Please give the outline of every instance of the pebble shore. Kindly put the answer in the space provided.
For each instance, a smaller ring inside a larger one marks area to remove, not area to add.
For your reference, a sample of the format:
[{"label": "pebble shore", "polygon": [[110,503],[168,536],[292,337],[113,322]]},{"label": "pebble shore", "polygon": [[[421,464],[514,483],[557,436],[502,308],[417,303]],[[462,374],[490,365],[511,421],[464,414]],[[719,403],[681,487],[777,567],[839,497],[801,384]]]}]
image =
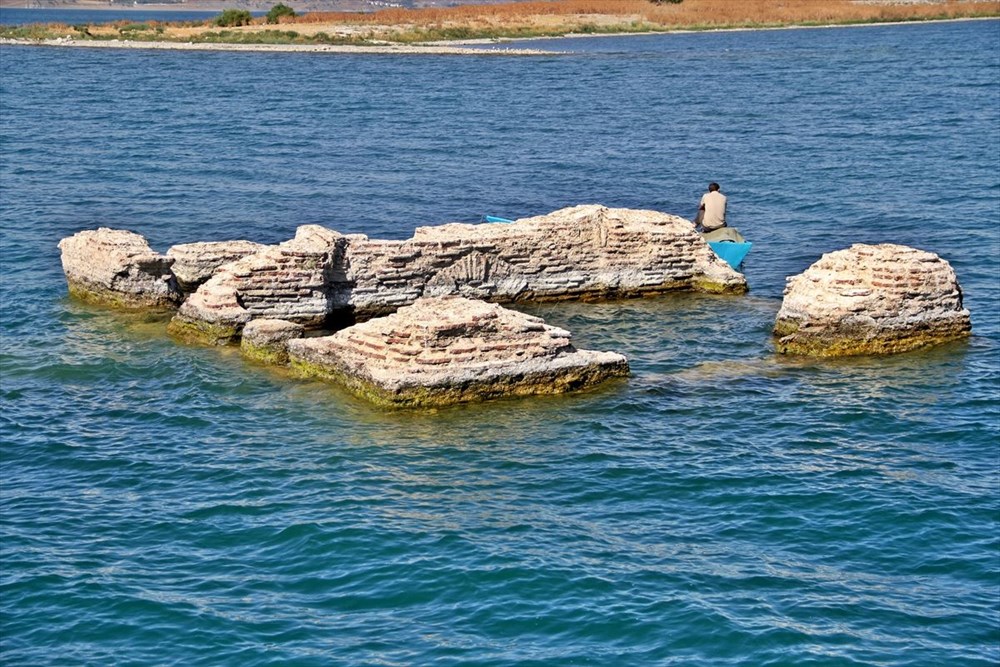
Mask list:
[{"label": "pebble shore", "polygon": [[496,48],[472,48],[439,44],[431,45],[375,44],[369,46],[316,44],[249,44],[139,41],[125,40],[81,40],[65,38],[45,40],[0,39],[1,45],[16,45],[62,47],[208,51],[277,52],[352,54],[440,55],[517,56],[553,55],[557,52],[534,49]]}]

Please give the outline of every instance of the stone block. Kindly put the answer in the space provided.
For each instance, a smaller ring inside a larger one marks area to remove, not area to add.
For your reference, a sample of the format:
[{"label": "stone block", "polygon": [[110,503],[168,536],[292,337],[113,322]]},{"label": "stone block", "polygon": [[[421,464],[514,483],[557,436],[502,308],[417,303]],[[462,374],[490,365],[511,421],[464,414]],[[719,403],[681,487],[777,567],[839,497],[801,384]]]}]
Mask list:
[{"label": "stone block", "polygon": [[442,405],[511,396],[559,393],[593,385],[608,379],[628,375],[628,363],[624,356],[615,353],[578,350],[571,345],[569,332],[545,324],[542,320],[492,304],[456,296],[423,298],[389,316],[361,323],[330,336],[290,340],[287,344],[292,367],[303,374],[335,381],[377,404],[395,407],[413,407]]},{"label": "stone block", "polygon": [[200,242],[175,245],[168,249],[167,256],[174,259],[173,270],[181,290],[186,293],[192,292],[205,282],[222,266],[264,249],[265,245],[244,240],[216,242]]},{"label": "stone block", "polygon": [[60,241],[61,260],[70,293],[77,298],[97,304],[125,309],[174,309],[181,302],[182,296],[172,270],[173,259],[152,250],[143,236],[129,231],[100,228],[81,232]]},{"label": "stone block", "polygon": [[866,245],[856,244],[847,249],[827,254],[801,274],[788,278],[783,300],[774,328],[776,350],[781,353],[826,356],[898,353],[966,337],[971,334],[971,316],[963,306],[962,293],[954,271],[948,262],[931,253],[895,244]]}]

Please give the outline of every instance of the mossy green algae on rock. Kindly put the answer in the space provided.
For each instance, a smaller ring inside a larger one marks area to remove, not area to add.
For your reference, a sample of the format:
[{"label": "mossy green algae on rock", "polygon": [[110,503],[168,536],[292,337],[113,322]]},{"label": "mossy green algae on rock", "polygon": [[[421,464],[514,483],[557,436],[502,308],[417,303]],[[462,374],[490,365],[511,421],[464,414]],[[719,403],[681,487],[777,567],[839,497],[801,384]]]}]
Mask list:
[{"label": "mossy green algae on rock", "polygon": [[406,407],[443,405],[509,396],[561,393],[590,386],[613,377],[625,376],[629,373],[626,357],[615,353],[578,350],[569,343],[570,333],[545,324],[541,319],[481,301],[452,296],[423,298],[389,316],[359,324],[327,337],[288,340],[288,351],[292,368],[302,374],[336,381],[359,395],[380,405]]},{"label": "mossy green algae on rock", "polygon": [[259,319],[250,321],[243,329],[240,344],[241,353],[244,357],[259,363],[275,365],[285,365],[289,363],[289,359],[287,345],[289,340],[300,338],[304,335],[305,329],[301,325],[281,320]]},{"label": "mossy green algae on rock", "polygon": [[175,338],[186,343],[212,345],[234,345],[239,343],[241,337],[242,325],[235,325],[227,323],[221,324],[197,320],[190,320],[178,314],[171,319],[167,326],[167,332]]},{"label": "mossy green algae on rock", "polygon": [[872,354],[895,354],[966,337],[972,332],[969,311],[964,309],[961,289],[951,265],[934,254],[901,245],[889,244],[872,245],[856,244],[847,249],[826,254],[803,273],[789,278],[782,305],[773,330],[776,350],[781,353],[827,357]]}]

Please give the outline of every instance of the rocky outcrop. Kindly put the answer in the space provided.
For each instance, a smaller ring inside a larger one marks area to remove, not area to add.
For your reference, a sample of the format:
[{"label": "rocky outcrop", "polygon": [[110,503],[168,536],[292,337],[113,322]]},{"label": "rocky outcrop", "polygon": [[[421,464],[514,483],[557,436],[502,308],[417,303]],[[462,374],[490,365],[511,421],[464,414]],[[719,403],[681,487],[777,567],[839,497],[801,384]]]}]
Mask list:
[{"label": "rocky outcrop", "polygon": [[174,260],[151,249],[144,237],[129,231],[100,228],[80,232],[59,242],[61,261],[70,292],[73,296],[94,303],[128,309],[175,308],[183,298],[171,269]]},{"label": "rocky outcrop", "polygon": [[629,374],[627,360],[620,354],[574,349],[569,332],[547,325],[540,319],[485,302],[452,296],[422,298],[391,315],[355,325],[330,336],[288,340],[287,345],[292,367],[305,375],[334,380],[375,403],[390,406],[417,406],[440,405],[507,396],[559,393],[592,385],[610,378]]},{"label": "rocky outcrop", "polygon": [[223,266],[185,302],[170,328],[177,334],[220,342],[234,341],[245,323],[258,318],[282,319],[317,328],[334,321],[352,322],[391,313],[423,296],[459,295],[502,303],[573,299],[597,299],[649,295],[675,290],[740,293],[747,290],[745,278],[717,257],[686,219],[657,212],[607,208],[595,205],[571,208],[509,224],[500,223],[477,225],[456,224],[418,228],[413,238],[402,241],[373,240],[363,235],[345,235],[314,225],[300,227],[294,239]]},{"label": "rocky outcrop", "polygon": [[265,319],[251,320],[243,329],[240,346],[242,355],[253,360],[268,364],[283,365],[288,364],[289,360],[287,345],[288,341],[303,337],[305,330],[301,325],[281,320]]},{"label": "rocky outcrop", "polygon": [[782,353],[830,356],[898,353],[968,336],[971,331],[970,313],[963,308],[962,293],[952,266],[935,254],[900,245],[857,245],[847,249],[827,254],[801,274],[788,279],[783,302],[774,327],[776,349]]},{"label": "rocky outcrop", "polygon": [[344,280],[343,275],[334,275],[334,267],[343,263],[343,250],[347,237],[317,225],[307,225],[298,228],[295,238],[275,246],[265,246],[263,250],[220,267],[215,274],[187,299],[169,325],[169,332],[180,338],[220,344],[236,343],[246,322],[259,318],[284,320],[312,328],[320,328],[328,321],[331,311],[331,284]]},{"label": "rocky outcrop", "polygon": [[172,268],[180,289],[186,293],[191,293],[212,276],[220,266],[258,252],[264,249],[266,245],[244,240],[216,242],[201,242],[175,245],[168,249],[167,256],[175,260]]}]

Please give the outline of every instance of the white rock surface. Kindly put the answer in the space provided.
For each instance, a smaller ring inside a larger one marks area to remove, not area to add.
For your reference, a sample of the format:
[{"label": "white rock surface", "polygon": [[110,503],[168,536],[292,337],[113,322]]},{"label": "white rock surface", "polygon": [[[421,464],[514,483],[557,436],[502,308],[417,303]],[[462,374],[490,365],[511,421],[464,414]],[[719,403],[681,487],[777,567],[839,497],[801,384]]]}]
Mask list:
[{"label": "white rock surface", "polygon": [[775,323],[776,348],[779,352],[820,356],[897,353],[965,337],[971,334],[970,313],[963,306],[962,292],[951,265],[935,254],[896,244],[867,245],[857,244],[847,249],[826,254],[802,274],[788,278],[782,305]]},{"label": "white rock surface", "polygon": [[268,246],[245,240],[234,240],[217,242],[201,242],[175,245],[168,249],[167,255],[175,260],[172,268],[180,288],[185,292],[193,292],[213,275],[220,266],[260,251]]},{"label": "white rock surface", "polygon": [[742,293],[747,289],[745,278],[717,257],[686,219],[658,212],[607,208],[591,204],[511,223],[473,225],[457,224],[418,228],[413,238],[402,241],[373,240],[361,235],[346,236],[315,225],[300,227],[294,239],[223,266],[185,302],[178,315],[178,325],[192,332],[202,329],[214,337],[217,327],[237,333],[245,322],[258,318],[277,318],[317,328],[332,319],[359,321],[389,313],[424,296],[459,295],[502,303],[551,300],[612,298],[648,295],[677,290]]},{"label": "white rock surface", "polygon": [[81,232],[60,241],[61,261],[71,294],[87,301],[129,309],[156,308],[176,308],[182,297],[171,269],[174,260],[151,249],[144,237],[130,231],[100,228]]},{"label": "white rock surface", "polygon": [[305,374],[335,380],[376,403],[395,406],[439,405],[515,395],[558,393],[589,386],[610,378],[629,374],[627,360],[621,354],[574,349],[567,331],[547,325],[541,320],[497,305],[455,296],[421,298],[413,304],[401,308],[394,314],[355,325],[330,336],[289,340],[287,344],[292,366]]}]

